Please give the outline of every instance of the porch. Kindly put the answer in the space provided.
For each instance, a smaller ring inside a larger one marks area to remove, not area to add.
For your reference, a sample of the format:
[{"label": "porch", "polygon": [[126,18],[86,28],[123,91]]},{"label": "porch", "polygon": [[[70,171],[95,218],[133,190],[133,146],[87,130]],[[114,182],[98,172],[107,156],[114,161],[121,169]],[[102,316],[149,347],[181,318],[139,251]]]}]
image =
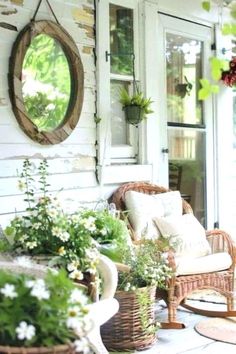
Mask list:
[{"label": "porch", "polygon": [[[162,329],[158,330],[158,340],[156,344],[150,348],[139,352],[137,351],[132,353],[155,354],[180,354],[184,353],[191,354],[198,354],[204,352],[204,354],[216,354],[221,353],[234,354],[236,348],[235,344],[231,344],[211,339],[198,334],[194,328],[200,321],[204,321],[207,317],[195,314],[183,308],[179,307],[178,312],[178,317],[181,322],[185,323],[186,327],[187,328],[179,330],[173,329]],[[210,306],[215,309],[222,310],[224,305],[220,304],[222,300],[221,298],[213,295],[204,295],[207,302],[202,302],[196,299],[193,300],[194,305],[204,308]],[[164,321],[167,315],[167,311],[164,303],[161,301],[157,303],[156,310],[157,321]],[[114,353],[117,354],[124,354],[125,352]],[[211,303],[207,301],[212,301],[215,303]],[[195,296],[200,299],[198,295]],[[214,302],[219,302],[218,304]]]}]

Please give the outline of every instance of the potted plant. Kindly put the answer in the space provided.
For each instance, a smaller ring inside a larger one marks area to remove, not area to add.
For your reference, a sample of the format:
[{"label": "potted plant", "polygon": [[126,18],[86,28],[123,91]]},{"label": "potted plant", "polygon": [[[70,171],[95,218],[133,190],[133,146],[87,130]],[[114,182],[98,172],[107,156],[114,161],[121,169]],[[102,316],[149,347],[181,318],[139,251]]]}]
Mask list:
[{"label": "potted plant", "polygon": [[19,183],[19,187],[24,193],[27,206],[25,215],[17,215],[4,230],[6,240],[0,240],[0,252],[9,251],[13,256],[20,255],[26,255],[31,256],[39,262],[46,262],[47,265],[52,266],[61,267],[67,270],[69,277],[75,281],[82,283],[88,286],[88,290],[92,297],[96,297],[96,282],[98,278],[97,264],[99,263],[100,253],[106,254],[115,260],[119,262],[118,251],[121,244],[126,244],[129,237],[128,230],[124,221],[114,217],[107,209],[103,210],[95,210],[81,209],[71,215],[64,211],[57,198],[50,195],[48,191],[47,172],[48,165],[46,159],[41,162],[38,169],[39,179],[39,184],[34,181],[32,163],[26,159],[23,165],[23,169]]},{"label": "potted plant", "polygon": [[[9,243],[6,248],[14,255],[25,254],[40,259],[48,259],[50,267],[55,265],[66,268],[71,279],[81,281],[86,274],[95,275],[99,257],[99,252],[91,234],[92,225],[88,217],[84,220],[79,213],[71,214],[65,213],[57,198],[48,194],[47,171],[47,161],[44,160],[40,163],[38,171],[39,175],[39,188],[40,194],[36,195],[37,190],[35,181],[32,175],[32,165],[30,161],[26,159],[23,165],[23,170],[19,184],[21,190],[24,191],[25,197],[24,201],[27,203],[26,213],[15,217],[6,228],[4,232]],[[4,250],[4,245],[1,245],[2,251]]]},{"label": "potted plant", "polygon": [[153,101],[152,102],[150,98],[145,98],[142,92],[141,92],[137,90],[133,95],[129,95],[129,94],[126,89],[123,88],[120,92],[120,98],[119,102],[122,104],[125,115],[126,121],[131,124],[136,125],[140,123],[143,119],[146,119],[148,114],[153,113],[153,112],[150,107]]},{"label": "potted plant", "polygon": [[7,353],[66,353],[71,354],[76,352],[85,353],[89,353],[89,343],[85,336],[93,327],[87,297],[74,284],[67,276],[64,270],[57,272],[48,271],[44,278],[37,278],[32,275],[22,273],[18,268],[9,270],[5,269],[1,263],[0,278],[0,353]]},{"label": "potted plant", "polygon": [[123,264],[118,266],[119,273],[117,290],[115,296],[119,303],[119,312],[110,320],[102,326],[101,331],[103,341],[107,348],[120,351],[133,350],[141,350],[151,346],[157,341],[156,333],[161,324],[155,321],[154,312],[154,308],[156,288],[165,288],[167,284],[166,280],[172,276],[172,270],[168,265],[166,254],[162,254],[169,249],[169,242],[167,238],[158,241],[145,240],[139,245],[132,248],[128,247],[122,250]]}]

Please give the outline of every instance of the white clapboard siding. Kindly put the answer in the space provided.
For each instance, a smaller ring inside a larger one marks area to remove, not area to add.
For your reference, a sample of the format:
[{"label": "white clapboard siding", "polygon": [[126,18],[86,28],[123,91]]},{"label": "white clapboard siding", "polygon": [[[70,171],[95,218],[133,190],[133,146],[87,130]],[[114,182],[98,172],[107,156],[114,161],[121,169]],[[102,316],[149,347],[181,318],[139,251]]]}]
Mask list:
[{"label": "white clapboard siding", "polygon": [[[51,194],[57,196],[60,201],[64,203],[66,201],[71,204],[75,205],[79,203],[83,203],[85,207],[87,203],[96,202],[100,196],[100,187],[93,187],[95,188],[90,188],[72,189],[68,190],[56,191]],[[7,214],[17,212],[21,212],[25,210],[27,206],[22,195],[12,195],[10,196],[0,196],[0,214]],[[68,206],[69,208],[69,203]]]},{"label": "white clapboard siding", "polygon": [[86,71],[84,77],[84,81],[85,87],[95,87],[96,83],[95,72],[93,71]]},{"label": "white clapboard siding", "polygon": [[[79,128],[75,128],[71,134],[64,142],[65,145],[72,144],[77,144],[81,145],[86,144],[93,144],[95,140],[96,135],[95,128],[83,128],[77,127]],[[1,125],[0,134],[0,140],[2,144],[9,144],[13,143],[18,144],[25,143],[25,135],[18,125],[16,126],[14,130],[13,127],[9,127],[8,125]]]},{"label": "white clapboard siding", "polygon": [[[65,208],[72,209],[81,206],[94,206],[104,193],[105,189],[100,187],[96,177],[96,125],[94,121],[96,94],[96,84],[94,55],[95,41],[93,30],[94,24],[94,2],[89,0],[51,0],[50,3],[60,23],[74,39],[80,53],[84,69],[84,98],[81,115],[76,127],[70,136],[60,144],[54,145],[41,145],[31,140],[20,128],[12,110],[8,92],[8,71],[9,59],[13,44],[20,30],[29,23],[36,8],[38,2],[30,0],[24,0],[22,5],[17,6],[9,1],[0,1],[0,5],[4,4],[13,13],[3,16],[0,12],[0,21],[17,26],[18,33],[0,27],[0,154],[0,224],[10,220],[15,214],[15,210],[20,213],[25,211],[24,195],[17,189],[18,176],[22,170],[24,158],[30,158],[35,167],[33,174],[38,174],[37,166],[43,158],[47,158],[49,166],[48,170],[49,174],[48,181],[50,185],[49,189],[61,199]],[[48,19],[55,21],[47,5],[43,0],[35,20]],[[15,8],[17,12],[13,14]]]},{"label": "white clapboard siding", "polygon": [[[94,158],[90,157],[80,157],[76,158],[73,157],[69,158],[64,158],[66,159],[58,158],[48,160],[48,173],[50,174],[71,173],[75,173],[83,171],[95,171],[95,162]],[[23,163],[24,159],[10,159],[6,160],[0,160],[0,182],[1,178],[12,177],[17,177],[21,174],[23,167]],[[33,166],[33,171],[34,169],[33,175],[38,174],[37,169],[42,159],[40,160],[36,158],[30,160]]]},{"label": "white clapboard siding", "polygon": [[46,158],[48,159],[58,157],[65,158],[69,157],[92,156],[96,157],[96,150],[94,144],[86,145],[69,145],[61,144],[50,146],[42,146],[30,142],[29,139],[29,143],[21,144],[0,144],[0,154],[1,158],[5,159],[10,158],[15,158],[19,157],[24,158]]},{"label": "white clapboard siding", "polygon": [[[48,185],[49,183],[48,190],[51,191],[58,191],[62,189],[64,190],[88,187],[95,187],[97,184],[94,172],[84,172],[53,175],[49,175],[47,179]],[[18,187],[18,182],[19,178],[15,177],[9,178],[0,178],[0,195],[3,196],[15,195],[22,194]],[[36,188],[39,188],[39,184],[35,182]],[[38,180],[36,177],[34,181]]]}]

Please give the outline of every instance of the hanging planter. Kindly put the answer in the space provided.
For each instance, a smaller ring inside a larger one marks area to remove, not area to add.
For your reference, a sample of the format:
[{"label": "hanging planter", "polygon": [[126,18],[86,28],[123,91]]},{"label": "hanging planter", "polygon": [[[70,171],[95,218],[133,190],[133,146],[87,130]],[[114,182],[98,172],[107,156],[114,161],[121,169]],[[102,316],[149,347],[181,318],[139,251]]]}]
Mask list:
[{"label": "hanging planter", "polygon": [[229,63],[229,70],[225,71],[222,72],[221,80],[223,81],[226,86],[231,87],[236,86],[236,57],[234,57]]},{"label": "hanging planter", "polygon": [[119,102],[122,104],[125,115],[126,121],[130,124],[136,125],[138,124],[143,120],[147,118],[146,115],[154,112],[150,109],[150,106],[152,102],[150,98],[146,98],[144,97],[142,92],[137,92],[130,96],[128,92],[124,89],[120,91],[120,98]]},{"label": "hanging planter", "polygon": [[137,105],[126,105],[128,106],[124,106],[123,108],[125,115],[126,120],[129,124],[136,125],[140,123],[143,119],[143,115],[144,115],[143,111],[141,107]]}]

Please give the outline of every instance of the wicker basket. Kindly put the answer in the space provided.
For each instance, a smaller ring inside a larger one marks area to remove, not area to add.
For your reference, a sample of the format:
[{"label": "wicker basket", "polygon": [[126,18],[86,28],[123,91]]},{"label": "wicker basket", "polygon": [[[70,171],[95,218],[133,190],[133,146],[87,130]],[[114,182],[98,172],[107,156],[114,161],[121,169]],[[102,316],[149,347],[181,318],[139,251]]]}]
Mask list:
[{"label": "wicker basket", "polygon": [[104,344],[109,351],[141,350],[145,349],[152,346],[156,342],[157,338],[156,334],[150,333],[145,329],[142,328],[140,316],[140,305],[137,298],[137,291],[142,292],[146,292],[150,298],[150,303],[145,311],[152,324],[155,322],[154,313],[154,307],[156,287],[147,287],[136,290],[136,292],[132,291],[127,292],[123,291],[116,291],[115,296],[119,303],[119,312],[101,327],[101,334]]},{"label": "wicker basket", "polygon": [[50,354],[76,354],[83,354],[81,353],[76,353],[73,345],[55,345],[57,346],[49,347],[16,347],[4,346],[0,346],[0,354]]}]

